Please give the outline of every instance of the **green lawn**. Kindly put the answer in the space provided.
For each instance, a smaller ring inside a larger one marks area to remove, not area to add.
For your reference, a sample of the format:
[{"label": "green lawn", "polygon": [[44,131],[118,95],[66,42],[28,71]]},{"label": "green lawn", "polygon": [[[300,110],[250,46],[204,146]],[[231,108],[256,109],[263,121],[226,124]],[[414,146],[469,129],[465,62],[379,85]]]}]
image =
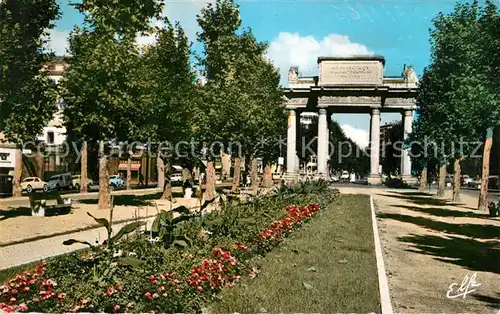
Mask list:
[{"label": "green lawn", "polygon": [[264,309],[268,312],[320,312],[324,313],[343,312],[380,312],[377,272],[371,218],[369,196],[349,195],[343,197],[328,208],[320,211],[320,216],[313,218],[309,224],[284,241],[283,246],[272,251],[259,262],[260,274],[254,279],[245,279],[233,288],[224,289],[221,301],[213,305],[211,313],[257,313]]}]

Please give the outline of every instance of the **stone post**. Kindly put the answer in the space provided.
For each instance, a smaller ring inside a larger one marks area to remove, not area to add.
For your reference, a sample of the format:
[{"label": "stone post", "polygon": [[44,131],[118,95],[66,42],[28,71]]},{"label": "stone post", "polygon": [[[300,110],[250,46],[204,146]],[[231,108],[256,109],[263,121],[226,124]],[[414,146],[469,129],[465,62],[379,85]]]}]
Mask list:
[{"label": "stone post", "polygon": [[[401,171],[402,179],[410,184],[412,180],[411,171],[411,164],[410,153],[409,148],[402,150],[401,167]],[[405,110],[403,114],[403,138],[405,141],[408,137],[408,133],[409,135],[412,131],[413,110]]]},{"label": "stone post", "polygon": [[297,124],[296,114],[295,110],[289,110],[288,119],[287,142],[287,156],[286,165],[288,173],[293,173],[297,170],[296,165],[296,122]]},{"label": "stone post", "polygon": [[372,109],[371,117],[370,148],[370,175],[368,179],[368,182],[373,185],[377,185],[381,183],[379,171],[380,146],[380,109]]},{"label": "stone post", "polygon": [[318,145],[317,158],[318,172],[320,176],[327,176],[327,167],[328,145],[328,135],[327,114],[327,110],[323,108],[319,110],[318,129]]}]

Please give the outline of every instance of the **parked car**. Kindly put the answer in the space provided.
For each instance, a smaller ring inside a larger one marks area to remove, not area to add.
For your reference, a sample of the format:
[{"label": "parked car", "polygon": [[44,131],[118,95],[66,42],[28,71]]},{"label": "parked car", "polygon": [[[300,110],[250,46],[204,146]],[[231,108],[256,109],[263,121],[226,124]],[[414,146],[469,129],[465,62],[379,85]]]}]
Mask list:
[{"label": "parked car", "polygon": [[39,178],[37,177],[29,177],[24,179],[21,183],[21,187],[22,191],[26,191],[27,193],[31,193],[34,191],[38,190],[42,190],[46,193],[49,189],[48,184]]},{"label": "parked car", "polygon": [[170,179],[171,183],[175,185],[176,184],[182,184],[182,174],[180,173],[172,173]]},{"label": "parked car", "polygon": [[[73,175],[72,178],[72,184],[75,190],[80,190],[81,179],[81,175]],[[92,180],[91,179],[87,179],[87,187],[94,184]]]},{"label": "parked car", "polygon": [[340,177],[340,180],[343,181],[349,181],[350,176],[348,171],[342,171],[342,173]]},{"label": "parked car", "polygon": [[118,175],[114,175],[110,176],[110,183],[109,183],[112,187],[116,188],[117,187],[124,187],[125,185],[125,183],[123,179]]},{"label": "parked car", "polygon": [[472,177],[471,179],[468,175],[463,175],[462,178],[462,185],[466,185],[466,187],[469,183],[470,182],[472,181]]},{"label": "parked car", "polygon": [[490,176],[489,178],[488,185],[488,189],[491,190],[496,190],[500,189],[500,177],[498,176]]},{"label": "parked car", "polygon": [[470,181],[469,182],[467,186],[471,188],[480,189],[481,189],[481,180],[474,180],[474,179]]},{"label": "parked car", "polygon": [[73,186],[72,181],[72,177],[70,173],[64,173],[62,174],[54,175],[50,177],[47,183],[50,190],[72,189]]}]

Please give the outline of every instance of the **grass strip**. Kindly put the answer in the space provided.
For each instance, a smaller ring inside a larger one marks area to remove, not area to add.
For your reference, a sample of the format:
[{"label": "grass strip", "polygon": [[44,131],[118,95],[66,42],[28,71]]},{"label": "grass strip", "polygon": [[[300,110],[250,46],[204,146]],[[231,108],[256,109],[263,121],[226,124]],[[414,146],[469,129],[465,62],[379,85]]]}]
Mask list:
[{"label": "grass strip", "polygon": [[301,312],[321,312],[325,313],[342,312],[380,312],[380,307],[376,261],[370,211],[369,196],[348,195],[342,197],[340,201],[333,203],[309,223],[285,241],[281,247],[272,251],[259,262],[260,274],[254,279],[245,279],[234,288],[224,289],[221,295],[223,300],[214,304],[211,313],[258,313],[263,311],[284,313]]}]

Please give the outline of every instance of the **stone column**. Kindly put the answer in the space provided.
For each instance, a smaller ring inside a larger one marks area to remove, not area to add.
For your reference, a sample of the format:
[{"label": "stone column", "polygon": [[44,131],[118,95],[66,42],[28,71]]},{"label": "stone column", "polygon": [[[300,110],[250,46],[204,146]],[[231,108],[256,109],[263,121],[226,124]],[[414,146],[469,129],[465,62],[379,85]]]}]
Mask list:
[{"label": "stone column", "polygon": [[328,145],[328,131],[327,114],[327,110],[323,108],[319,110],[318,125],[318,142],[317,161],[318,173],[322,176],[327,176],[327,167]]},{"label": "stone column", "polygon": [[[402,151],[401,164],[401,173],[403,180],[409,183],[412,179],[411,174],[411,162],[410,158],[409,149],[405,149]],[[405,110],[403,114],[403,138],[405,141],[408,137],[408,134],[412,132],[412,128],[413,112],[412,110]]]},{"label": "stone column", "polygon": [[370,175],[368,179],[368,182],[373,185],[377,185],[381,183],[379,171],[380,146],[380,109],[372,109],[371,117],[370,148]]},{"label": "stone column", "polygon": [[294,173],[296,170],[296,136],[297,127],[296,125],[297,121],[296,114],[295,110],[289,110],[288,117],[287,143],[287,156],[286,165],[288,173]]}]

